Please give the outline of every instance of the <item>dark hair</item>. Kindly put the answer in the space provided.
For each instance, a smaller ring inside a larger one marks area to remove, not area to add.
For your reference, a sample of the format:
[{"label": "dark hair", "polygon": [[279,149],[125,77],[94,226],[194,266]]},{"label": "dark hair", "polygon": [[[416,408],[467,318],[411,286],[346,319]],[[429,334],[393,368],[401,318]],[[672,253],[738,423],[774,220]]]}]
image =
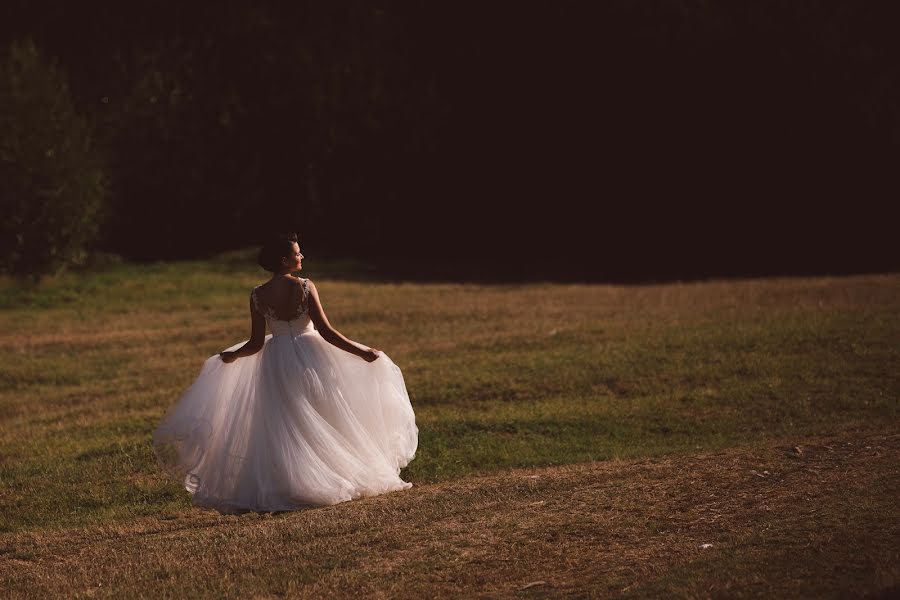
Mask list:
[{"label": "dark hair", "polygon": [[298,238],[296,234],[274,234],[269,237],[263,245],[258,254],[258,264],[266,270],[275,273],[283,267],[281,261],[282,258],[289,256],[293,253],[293,248],[292,244],[298,242]]}]

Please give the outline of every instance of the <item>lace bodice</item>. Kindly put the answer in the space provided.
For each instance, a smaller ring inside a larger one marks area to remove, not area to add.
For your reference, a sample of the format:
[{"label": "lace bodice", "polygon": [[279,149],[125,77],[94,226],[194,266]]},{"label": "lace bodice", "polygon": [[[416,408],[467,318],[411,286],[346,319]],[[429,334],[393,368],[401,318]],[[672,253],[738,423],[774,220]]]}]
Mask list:
[{"label": "lace bodice", "polygon": [[312,327],[309,315],[309,280],[300,278],[300,297],[295,299],[295,311],[290,319],[284,319],[278,316],[274,308],[261,301],[256,293],[260,286],[256,286],[251,293],[251,301],[255,309],[264,316],[270,329],[274,335],[291,334],[295,335]]}]

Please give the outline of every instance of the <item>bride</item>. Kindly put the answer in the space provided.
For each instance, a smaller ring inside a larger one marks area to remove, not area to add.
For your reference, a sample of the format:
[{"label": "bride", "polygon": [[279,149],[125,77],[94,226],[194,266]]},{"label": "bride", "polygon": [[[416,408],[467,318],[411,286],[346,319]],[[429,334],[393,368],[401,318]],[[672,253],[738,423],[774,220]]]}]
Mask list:
[{"label": "bride", "polygon": [[293,510],[303,506],[325,505],[412,487],[398,475],[416,453],[418,431],[401,371],[384,352],[348,340],[329,324],[313,281],[292,275],[301,270],[302,255],[295,235],[280,235],[270,240],[260,251],[258,263],[273,274],[270,280],[254,288],[250,295],[251,338],[207,359],[196,381],[188,388],[154,433],[154,447],[160,462],[183,482],[196,504],[225,512]]}]

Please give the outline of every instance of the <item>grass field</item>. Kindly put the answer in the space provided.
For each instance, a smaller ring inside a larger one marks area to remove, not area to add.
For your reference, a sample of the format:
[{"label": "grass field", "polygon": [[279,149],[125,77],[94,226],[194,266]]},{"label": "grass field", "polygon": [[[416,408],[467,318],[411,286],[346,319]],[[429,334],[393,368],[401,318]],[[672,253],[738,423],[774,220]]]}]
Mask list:
[{"label": "grass field", "polygon": [[349,337],[384,349],[403,370],[420,428],[420,451],[403,476],[416,485],[409,491],[324,508],[279,515],[223,516],[190,508],[188,495],[156,467],[149,436],[165,411],[196,376],[204,358],[248,336],[247,295],[263,274],[228,257],[208,262],[116,266],[102,271],[62,276],[36,289],[0,282],[0,583],[12,597],[41,597],[49,593],[100,596],[309,596],[332,594],[488,596],[774,596],[851,597],[895,593],[900,582],[900,461],[900,275],[733,281],[637,286],[536,284],[499,285],[350,282],[333,279],[311,259],[305,275],[315,279],[331,321]]}]

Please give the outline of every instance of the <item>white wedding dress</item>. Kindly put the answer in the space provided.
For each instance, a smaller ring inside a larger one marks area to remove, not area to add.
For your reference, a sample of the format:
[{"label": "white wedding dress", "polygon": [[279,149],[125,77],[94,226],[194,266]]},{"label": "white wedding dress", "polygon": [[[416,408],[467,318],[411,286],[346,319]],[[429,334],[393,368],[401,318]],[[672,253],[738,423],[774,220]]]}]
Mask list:
[{"label": "white wedding dress", "polygon": [[[217,354],[207,359],[198,378],[164,418],[154,435],[154,447],[161,463],[176,474],[193,497],[194,504],[225,512],[293,510],[305,506],[327,505],[412,487],[398,475],[415,454],[419,434],[401,371],[384,352],[372,363],[332,346],[313,328],[308,311],[308,280],[301,279],[303,298],[292,320],[278,320],[273,309],[260,304],[254,289],[250,297],[271,331],[259,353],[225,364]],[[239,349],[243,342],[228,349]]]}]

